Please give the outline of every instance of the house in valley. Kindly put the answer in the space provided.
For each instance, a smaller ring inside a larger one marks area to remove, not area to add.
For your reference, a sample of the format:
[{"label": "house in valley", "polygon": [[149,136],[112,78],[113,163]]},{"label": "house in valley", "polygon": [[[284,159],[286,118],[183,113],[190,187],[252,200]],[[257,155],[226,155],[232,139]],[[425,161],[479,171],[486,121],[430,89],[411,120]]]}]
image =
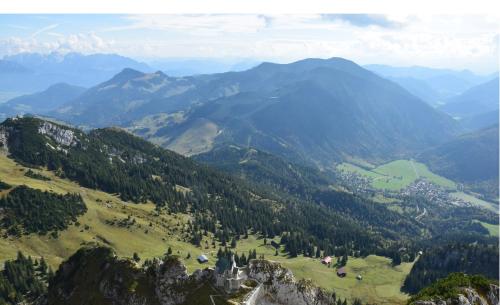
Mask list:
[{"label": "house in valley", "polygon": [[346,267],[342,267],[338,269],[337,270],[337,276],[341,277],[342,278],[346,276],[347,274],[345,268]]},{"label": "house in valley", "polygon": [[326,264],[324,265],[328,265],[331,264],[332,258],[329,256],[327,256],[321,259],[321,263]]},{"label": "house in valley", "polygon": [[199,263],[207,263],[208,261],[208,259],[206,255],[202,254],[203,255],[199,255],[197,258],[197,259]]}]

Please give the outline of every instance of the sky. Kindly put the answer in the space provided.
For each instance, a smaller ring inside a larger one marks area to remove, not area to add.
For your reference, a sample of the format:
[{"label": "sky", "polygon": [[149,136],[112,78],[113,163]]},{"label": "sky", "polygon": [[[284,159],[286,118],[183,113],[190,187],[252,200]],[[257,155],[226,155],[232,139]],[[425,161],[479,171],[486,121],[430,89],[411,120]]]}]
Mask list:
[{"label": "sky", "polygon": [[410,66],[417,65],[441,68],[467,69],[484,74],[498,71],[499,45],[499,23],[496,17],[484,15],[399,15],[343,14],[275,15],[242,14],[178,15],[108,15],[104,14],[84,15],[5,15],[0,15],[0,57],[25,52],[51,53],[49,52],[114,53],[145,61],[174,58],[249,59],[259,61],[288,62],[311,57],[327,58],[332,57],[343,57],[361,64],[386,64],[396,66]]}]

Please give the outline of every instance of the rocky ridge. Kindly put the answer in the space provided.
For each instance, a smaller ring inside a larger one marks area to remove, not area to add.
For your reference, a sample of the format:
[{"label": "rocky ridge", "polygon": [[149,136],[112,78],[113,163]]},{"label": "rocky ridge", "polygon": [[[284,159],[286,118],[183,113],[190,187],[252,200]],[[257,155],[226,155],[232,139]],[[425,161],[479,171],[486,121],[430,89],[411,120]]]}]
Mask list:
[{"label": "rocky ridge", "polygon": [[417,301],[410,304],[413,305],[495,305],[499,304],[499,286],[491,284],[489,290],[484,294],[480,293],[477,289],[466,287],[461,288],[461,292],[455,297],[444,299],[429,300]]},{"label": "rocky ridge", "polygon": [[[214,278],[214,270],[210,268],[196,271],[189,275],[186,268],[176,256],[168,256],[162,259],[154,259],[146,263],[141,267],[129,259],[120,259],[110,248],[98,246],[87,246],[77,251],[74,255],[61,265],[54,278],[50,283],[46,305],[73,304],[112,305],[175,305],[186,304],[188,297],[195,295],[200,298],[209,297],[208,295],[196,295],[198,289],[204,285],[212,285]],[[332,304],[331,296],[308,281],[296,281],[291,271],[276,263],[263,260],[255,260],[250,262],[247,270],[249,278],[261,283],[262,290],[251,300],[246,299],[240,304],[257,305],[261,304],[300,305],[325,305]]]},{"label": "rocky ridge", "polygon": [[335,304],[332,296],[323,289],[316,286],[309,280],[302,280],[296,281],[291,271],[283,267],[278,263],[265,260],[252,260],[248,267],[248,277],[255,280],[263,284],[258,288],[264,290],[251,302],[245,303],[245,305],[322,305]]},{"label": "rocky ridge", "polygon": [[445,278],[440,279],[423,289],[408,301],[408,305],[499,305],[499,290],[498,281],[488,279],[480,275],[473,275],[461,273],[452,273]]}]

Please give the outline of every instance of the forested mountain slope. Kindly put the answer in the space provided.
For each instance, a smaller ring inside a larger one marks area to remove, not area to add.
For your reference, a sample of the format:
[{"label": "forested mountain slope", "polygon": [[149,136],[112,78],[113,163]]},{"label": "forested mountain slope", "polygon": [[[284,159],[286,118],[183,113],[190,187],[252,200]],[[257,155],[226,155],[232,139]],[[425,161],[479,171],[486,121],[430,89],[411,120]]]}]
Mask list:
[{"label": "forested mountain slope", "polygon": [[[458,129],[457,124],[449,117],[435,110],[397,85],[378,76],[345,59],[333,58],[328,60],[308,59],[285,65],[265,63],[247,71],[214,75],[209,84],[217,94],[199,98],[199,105],[194,106],[176,122],[170,122],[166,128],[156,128],[150,133],[150,127],[132,123],[132,130],[151,139],[159,140],[163,145],[189,155],[200,152],[200,147],[186,148],[185,143],[202,136],[207,143],[235,143],[242,146],[252,146],[265,151],[299,160],[307,160],[325,164],[348,155],[377,160],[395,156],[449,139]],[[208,124],[215,130],[211,136],[202,135]],[[205,145],[205,151],[210,149],[215,145]]]},{"label": "forested mountain slope", "polygon": [[265,152],[252,148],[246,148],[233,145],[221,145],[208,152],[197,155],[193,157],[197,161],[211,165],[221,170],[229,173],[242,179],[259,183],[259,185],[266,185],[270,188],[276,188],[282,192],[298,195],[303,195],[307,193],[307,188],[325,188],[334,183],[335,178],[333,172],[321,172],[313,167],[294,163],[287,160]]},{"label": "forested mountain slope", "polygon": [[[341,257],[363,257],[373,254],[390,257],[395,267],[402,262],[411,262],[422,245],[434,246],[433,237],[439,236],[446,243],[451,232],[473,240],[484,240],[488,244],[494,244],[482,231],[466,232],[471,224],[470,216],[493,224],[491,213],[472,208],[441,207],[431,202],[424,205],[430,215],[422,221],[415,219],[415,204],[422,206],[423,200],[417,197],[414,202],[401,202],[402,211],[329,187],[333,179],[315,170],[251,148],[232,147],[220,148],[198,157],[238,177],[233,177],[170,151],[161,148],[117,128],[96,129],[86,133],[74,128],[39,119],[26,117],[9,119],[0,125],[1,150],[22,165],[11,169],[30,181],[36,188],[57,190],[58,196],[37,191],[35,197],[70,201],[79,204],[78,196],[68,198],[66,186],[61,190],[60,185],[72,185],[71,190],[79,190],[88,210],[83,215],[80,211],[63,214],[59,227],[46,227],[44,231],[58,231],[43,242],[52,246],[51,250],[66,258],[68,253],[60,254],[67,247],[98,241],[131,255],[136,244],[153,248],[157,256],[164,242],[176,244],[184,251],[199,251],[197,247],[209,247],[209,240],[224,245],[238,243],[249,235],[262,237],[275,242],[283,259],[311,259],[321,253]],[[32,233],[10,241],[13,232],[2,237],[1,242],[44,251],[48,250],[33,242],[40,238]],[[8,176],[2,186],[4,199],[15,193],[22,180]],[[29,227],[33,215],[27,214],[27,218]],[[12,209],[11,215],[23,215]],[[131,239],[125,245],[121,238]],[[149,202],[143,208],[141,202]],[[157,208],[151,208],[151,201]],[[30,173],[26,166],[33,168]]]},{"label": "forested mountain slope", "polygon": [[496,188],[496,198],[498,194],[499,138],[499,133],[498,124],[475,132],[465,134],[453,140],[423,152],[418,158],[423,162],[429,165],[431,170],[448,178],[468,184],[491,184],[491,193],[495,193]]},{"label": "forested mountain slope", "polygon": [[459,95],[448,100],[448,102],[443,106],[440,109],[454,116],[465,118],[493,111],[498,110],[499,106],[499,79],[498,77],[473,87]]},{"label": "forested mountain slope", "polygon": [[[61,176],[77,182],[82,186],[117,194],[121,199],[136,202],[152,202],[173,212],[193,213],[194,225],[192,233],[193,241],[198,243],[202,231],[207,230],[227,240],[236,235],[243,235],[251,229],[269,236],[279,235],[284,232],[297,232],[298,236],[312,244],[337,245],[351,244],[353,248],[368,253],[385,249],[390,244],[419,231],[419,225],[414,221],[389,211],[383,207],[346,193],[331,194],[323,206],[313,202],[294,200],[282,200],[277,196],[249,186],[245,183],[172,152],[160,148],[118,129],[96,129],[87,134],[75,129],[33,118],[8,119],[0,125],[2,145],[15,160],[25,165],[46,167]],[[362,229],[366,225],[370,225],[372,230]],[[370,217],[362,211],[372,211]],[[338,236],[332,241],[328,236]],[[375,211],[380,217],[373,217]]]}]

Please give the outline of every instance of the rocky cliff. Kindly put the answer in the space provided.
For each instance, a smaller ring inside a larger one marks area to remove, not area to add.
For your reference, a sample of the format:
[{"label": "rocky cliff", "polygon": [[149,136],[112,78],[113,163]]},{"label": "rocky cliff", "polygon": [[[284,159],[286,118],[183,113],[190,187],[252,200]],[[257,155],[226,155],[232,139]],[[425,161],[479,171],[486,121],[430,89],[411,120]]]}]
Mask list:
[{"label": "rocky cliff", "polygon": [[61,265],[54,278],[49,284],[48,305],[61,305],[65,304],[78,305],[169,305],[182,304],[187,296],[206,281],[210,279],[211,274],[209,270],[195,272],[193,275],[187,275],[186,269],[176,257],[168,257],[162,260],[156,259],[145,267],[140,267],[130,260],[126,259],[119,259],[111,249],[104,247],[86,247],[81,249]]},{"label": "rocky cliff", "polygon": [[305,280],[296,281],[291,271],[283,267],[278,263],[261,260],[252,260],[248,267],[248,274],[249,278],[253,279],[263,284],[264,293],[261,293],[259,298],[251,305],[324,305],[333,304],[332,296],[323,289],[316,286],[309,281]]},{"label": "rocky cliff", "polygon": [[[140,267],[131,260],[118,258],[110,248],[97,246],[87,246],[79,250],[65,262],[61,264],[54,278],[50,281],[47,299],[44,305],[61,305],[65,304],[80,305],[194,305],[193,300],[206,302],[211,294],[224,294],[216,291],[207,294],[202,287],[211,287],[214,274],[212,269],[197,270],[193,274],[188,275],[186,268],[177,257],[171,256],[151,261]],[[252,299],[251,305],[271,305],[275,304],[286,305],[325,305],[332,304],[331,296],[308,281],[296,281],[290,271],[277,263],[261,260],[253,260],[249,265],[247,271],[250,278],[260,283],[262,289],[257,298]],[[231,298],[231,294],[226,297]]]},{"label": "rocky cliff", "polygon": [[466,287],[461,288],[459,293],[454,297],[452,297],[445,299],[440,299],[416,301],[410,304],[415,305],[499,305],[499,287],[495,285],[490,285],[490,289],[484,294],[477,290],[472,288]]},{"label": "rocky cliff", "polygon": [[461,273],[454,273],[445,278],[439,280],[422,290],[408,301],[408,305],[499,305],[499,289],[498,282],[487,279],[479,275],[469,275]]},{"label": "rocky cliff", "polygon": [[65,146],[73,146],[77,144],[78,140],[76,136],[74,131],[70,129],[62,128],[61,126],[45,121],[38,126],[38,133],[48,136],[54,140],[57,144]]}]

